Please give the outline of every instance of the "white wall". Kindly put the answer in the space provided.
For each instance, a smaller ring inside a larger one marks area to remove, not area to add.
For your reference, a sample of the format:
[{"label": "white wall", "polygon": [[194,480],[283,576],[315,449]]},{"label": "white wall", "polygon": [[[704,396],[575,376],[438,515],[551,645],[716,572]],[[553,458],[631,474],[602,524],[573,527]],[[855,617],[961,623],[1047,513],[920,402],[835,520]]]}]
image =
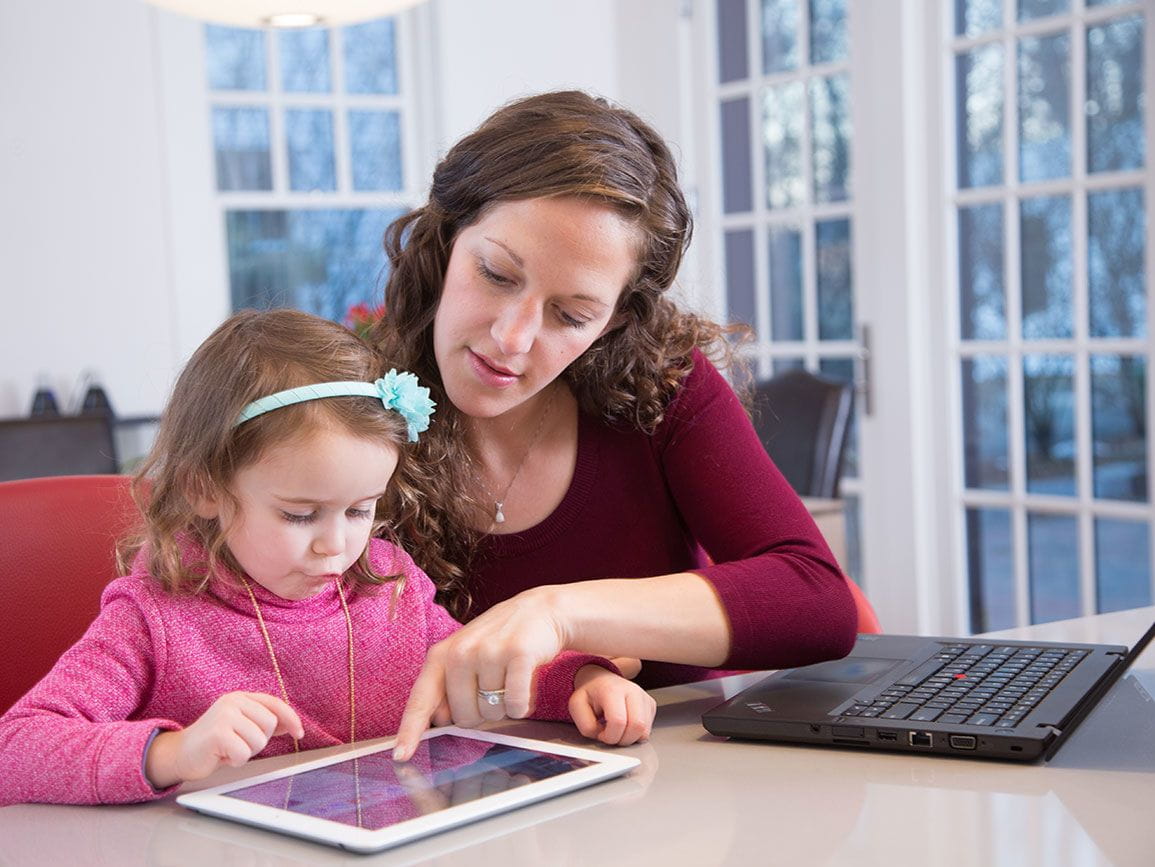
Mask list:
[{"label": "white wall", "polygon": [[156,409],[169,380],[173,359],[173,322],[163,227],[164,195],[155,62],[148,9],[135,0],[38,0],[33,4],[6,1],[0,4],[0,281],[0,416],[26,413],[38,373],[47,375],[62,399],[71,395],[82,368],[93,367],[110,386],[115,408],[123,415]]},{"label": "white wall", "polygon": [[[157,413],[176,371],[192,349],[228,311],[222,228],[212,195],[212,171],[197,24],[130,0],[38,0],[34,4],[1,0],[0,11],[0,251],[0,416],[26,414],[39,373],[47,374],[61,399],[70,399],[83,368],[96,369],[120,415]],[[421,84],[433,116],[425,123],[429,165],[454,140],[499,105],[527,92],[576,86],[624,102],[659,128],[682,155],[681,130],[689,128],[678,91],[680,0],[584,0],[430,0],[425,34],[438,47]]]}]

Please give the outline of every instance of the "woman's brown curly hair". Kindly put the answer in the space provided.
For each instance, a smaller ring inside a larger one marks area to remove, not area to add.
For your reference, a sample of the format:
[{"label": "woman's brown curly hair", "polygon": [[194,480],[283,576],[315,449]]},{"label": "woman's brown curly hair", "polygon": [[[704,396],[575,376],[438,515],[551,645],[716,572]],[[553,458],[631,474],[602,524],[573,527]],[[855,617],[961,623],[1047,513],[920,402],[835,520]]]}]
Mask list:
[{"label": "woman's brown curly hair", "polygon": [[383,241],[392,268],[385,291],[385,313],[375,333],[385,353],[430,385],[439,415],[406,470],[409,491],[420,491],[419,497],[402,504],[395,529],[409,552],[441,588],[439,598],[460,619],[469,612],[466,570],[479,534],[473,527],[481,504],[475,496],[473,461],[467,450],[460,415],[447,398],[434,355],[433,326],[452,246],[459,232],[479,220],[487,209],[501,202],[571,195],[609,206],[637,231],[640,241],[636,271],[621,294],[615,313],[623,323],[600,338],[562,374],[584,412],[652,433],[693,363],[692,350],[702,348],[723,367],[730,364],[730,345],[723,337],[733,330],[680,310],[664,295],[673,282],[692,234],[692,217],[677,181],[675,161],[661,137],[634,113],[578,91],[534,95],[502,107],[451,149],[435,170],[427,204],[394,221]]},{"label": "woman's brown curly hair", "polygon": [[[119,567],[126,573],[135,555],[143,550],[150,574],[173,593],[200,592],[213,574],[244,574],[227,547],[220,520],[197,516],[198,503],[208,499],[239,506],[230,489],[237,472],[261,458],[270,449],[325,427],[340,430],[376,443],[392,444],[399,453],[399,468],[408,460],[406,420],[377,400],[351,396],[315,400],[281,408],[236,425],[240,412],[249,402],[288,388],[330,381],[374,381],[383,375],[387,365],[376,349],[339,324],[295,310],[244,311],[229,317],[196,350],[178,378],[162,418],[154,447],[133,478],[132,491],[143,517],[141,531],[118,544]],[[378,574],[371,568],[367,548],[349,571],[358,586],[367,589],[401,577]],[[388,530],[389,500],[413,499],[395,473],[373,526],[375,536]],[[186,549],[190,542],[205,552],[202,562],[189,562]],[[394,598],[402,587],[399,579],[394,585]]]}]

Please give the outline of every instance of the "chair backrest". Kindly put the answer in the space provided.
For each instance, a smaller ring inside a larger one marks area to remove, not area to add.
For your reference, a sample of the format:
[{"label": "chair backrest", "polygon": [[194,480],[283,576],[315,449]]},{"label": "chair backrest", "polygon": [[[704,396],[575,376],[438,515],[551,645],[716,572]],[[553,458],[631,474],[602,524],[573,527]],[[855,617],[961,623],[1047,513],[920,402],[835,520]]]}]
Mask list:
[{"label": "chair backrest", "polygon": [[0,481],[38,477],[85,474],[111,474],[119,471],[112,418],[107,412],[73,416],[43,416],[0,420]]},{"label": "chair backrest", "polygon": [[800,496],[834,498],[838,495],[853,398],[852,385],[799,369],[793,369],[759,383],[755,388],[752,410],[752,419],[759,438],[781,472]]},{"label": "chair backrest", "polygon": [[100,596],[106,584],[116,576],[115,542],[139,520],[129,489],[128,476],[90,475],[39,478],[0,482],[0,661],[0,714],[47,673],[63,651],[80,638],[98,612]]},{"label": "chair backrest", "polygon": [[857,633],[862,634],[877,634],[883,631],[873,607],[862,591],[854,581],[848,577],[846,580],[855,603],[857,614]]}]

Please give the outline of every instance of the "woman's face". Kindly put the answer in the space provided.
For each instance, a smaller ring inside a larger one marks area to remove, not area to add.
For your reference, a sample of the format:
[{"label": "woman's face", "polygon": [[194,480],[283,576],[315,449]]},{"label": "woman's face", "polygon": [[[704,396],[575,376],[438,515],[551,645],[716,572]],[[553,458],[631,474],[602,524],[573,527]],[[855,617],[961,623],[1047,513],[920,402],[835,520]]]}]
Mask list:
[{"label": "woman's face", "polygon": [[637,263],[638,232],[611,208],[574,197],[506,201],[491,208],[475,223],[460,232],[453,245],[434,325],[434,350],[442,379],[451,402],[467,416],[491,419],[519,406],[545,388],[612,326],[616,304]]}]

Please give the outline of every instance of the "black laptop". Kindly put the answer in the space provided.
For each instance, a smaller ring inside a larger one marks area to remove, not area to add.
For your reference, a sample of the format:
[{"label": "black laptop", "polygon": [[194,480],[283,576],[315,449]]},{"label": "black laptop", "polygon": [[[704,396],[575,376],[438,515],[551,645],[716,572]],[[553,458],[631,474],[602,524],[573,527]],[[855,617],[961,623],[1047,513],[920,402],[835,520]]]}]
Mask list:
[{"label": "black laptop", "polygon": [[712,734],[737,738],[1031,761],[1050,756],[1155,636],[1154,623],[1129,652],[1124,646],[862,634],[846,658],[774,673],[703,715],[703,725]]}]

